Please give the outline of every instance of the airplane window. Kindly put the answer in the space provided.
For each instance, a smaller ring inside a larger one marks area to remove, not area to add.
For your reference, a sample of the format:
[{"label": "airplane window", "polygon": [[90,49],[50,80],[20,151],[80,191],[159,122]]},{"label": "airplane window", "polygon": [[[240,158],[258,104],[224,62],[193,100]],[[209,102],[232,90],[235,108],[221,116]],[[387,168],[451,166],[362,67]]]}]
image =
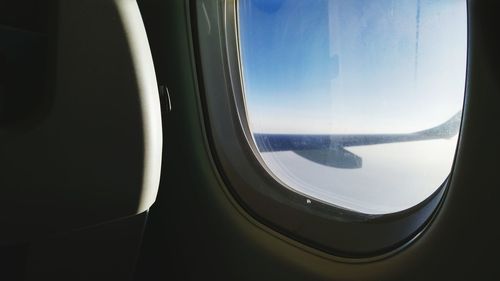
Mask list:
[{"label": "airplane window", "polygon": [[451,170],[456,149],[463,105],[466,73],[467,31],[466,0],[366,0],[352,1],[330,0],[239,0],[238,17],[240,48],[240,59],[246,118],[256,150],[256,156],[272,176],[290,190],[317,201],[363,214],[385,214],[397,212],[413,207],[432,195],[446,180]]}]

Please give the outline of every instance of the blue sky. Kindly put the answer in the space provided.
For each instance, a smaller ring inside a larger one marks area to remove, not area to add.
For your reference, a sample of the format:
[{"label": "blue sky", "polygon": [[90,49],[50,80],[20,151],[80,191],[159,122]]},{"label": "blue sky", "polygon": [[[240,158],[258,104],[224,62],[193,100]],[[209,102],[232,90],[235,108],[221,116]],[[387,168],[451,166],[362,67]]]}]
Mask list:
[{"label": "blue sky", "polygon": [[282,133],[399,133],[416,131],[440,124],[461,109],[463,101],[466,59],[466,11],[465,0],[239,0],[240,41],[245,92],[250,125],[254,132]]}]

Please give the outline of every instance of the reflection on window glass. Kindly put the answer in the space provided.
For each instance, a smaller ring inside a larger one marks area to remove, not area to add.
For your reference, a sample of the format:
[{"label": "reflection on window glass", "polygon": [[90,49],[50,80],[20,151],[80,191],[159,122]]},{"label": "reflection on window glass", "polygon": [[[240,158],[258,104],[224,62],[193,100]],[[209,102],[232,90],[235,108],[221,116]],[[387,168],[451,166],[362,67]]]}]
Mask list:
[{"label": "reflection on window glass", "polygon": [[239,23],[241,62],[246,111],[250,129],[263,161],[270,173],[287,187],[310,198],[353,211],[370,214],[385,214],[403,210],[422,202],[443,184],[450,172],[457,143],[465,87],[467,36],[466,0],[457,0],[239,0]]}]

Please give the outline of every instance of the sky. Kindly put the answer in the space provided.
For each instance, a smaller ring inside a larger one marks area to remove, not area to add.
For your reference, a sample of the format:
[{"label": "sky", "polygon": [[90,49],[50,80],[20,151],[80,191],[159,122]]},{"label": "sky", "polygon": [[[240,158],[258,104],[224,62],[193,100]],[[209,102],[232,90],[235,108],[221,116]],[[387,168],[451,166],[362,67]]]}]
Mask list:
[{"label": "sky", "polygon": [[442,123],[462,108],[463,101],[466,55],[466,35],[465,0],[241,0],[239,6],[239,21],[242,63],[246,100],[251,126],[255,132],[306,133],[402,133],[424,129]]},{"label": "sky", "polygon": [[[466,0],[239,0],[239,22],[241,63],[246,107],[250,128],[253,133],[322,134],[367,134],[410,133],[440,125],[462,109],[464,97],[466,70],[467,34]],[[422,202],[439,187],[450,173],[458,139],[457,135],[453,138],[413,142],[352,147],[345,148],[362,158],[363,166],[359,169],[339,169],[314,163],[290,151],[261,153],[262,159],[275,177],[294,191],[329,204],[368,214],[385,214],[403,210]]]}]

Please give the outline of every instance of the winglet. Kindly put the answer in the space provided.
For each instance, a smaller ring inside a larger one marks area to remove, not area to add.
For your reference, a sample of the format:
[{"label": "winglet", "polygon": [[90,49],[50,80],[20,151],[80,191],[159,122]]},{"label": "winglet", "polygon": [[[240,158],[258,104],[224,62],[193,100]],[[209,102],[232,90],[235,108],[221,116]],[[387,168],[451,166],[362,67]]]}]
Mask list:
[{"label": "winglet", "polygon": [[417,132],[415,134],[426,137],[434,139],[439,138],[448,139],[454,136],[458,133],[460,127],[461,121],[462,111],[460,110],[453,116],[448,120],[440,125],[432,128]]}]

